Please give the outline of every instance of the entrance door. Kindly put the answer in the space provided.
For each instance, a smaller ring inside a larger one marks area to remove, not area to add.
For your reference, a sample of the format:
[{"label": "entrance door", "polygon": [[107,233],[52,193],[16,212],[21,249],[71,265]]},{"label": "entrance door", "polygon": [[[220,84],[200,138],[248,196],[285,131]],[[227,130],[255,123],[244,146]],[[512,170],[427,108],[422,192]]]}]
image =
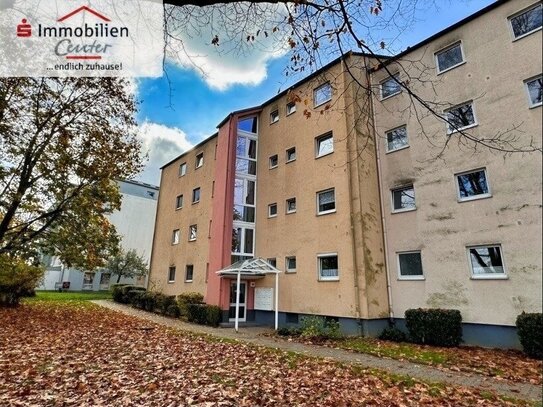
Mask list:
[{"label": "entrance door", "polygon": [[[240,290],[239,316],[239,321],[243,322],[246,321],[246,313],[247,291],[247,283],[242,281],[240,284]],[[236,291],[237,283],[235,280],[231,282],[230,289],[230,296],[229,321],[235,321],[236,297]]]}]

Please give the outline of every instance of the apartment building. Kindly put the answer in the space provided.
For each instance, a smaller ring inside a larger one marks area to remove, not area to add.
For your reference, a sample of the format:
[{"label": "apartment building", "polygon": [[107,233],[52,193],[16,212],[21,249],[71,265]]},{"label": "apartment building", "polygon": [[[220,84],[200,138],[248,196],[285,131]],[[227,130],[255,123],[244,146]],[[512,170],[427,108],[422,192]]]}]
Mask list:
[{"label": "apartment building", "polygon": [[[541,311],[541,154],[507,154],[469,143],[470,135],[481,138],[541,146],[541,4],[528,0],[497,2],[392,58],[350,52],[261,105],[232,113],[219,124],[217,133],[163,167],[151,266],[151,285],[170,295],[194,290],[203,293],[207,302],[221,306],[224,322],[234,319],[236,286],[232,275],[217,272],[237,261],[259,257],[283,271],[279,278],[279,324],[297,324],[302,315],[320,315],[336,318],[345,333],[375,335],[393,318],[401,324],[405,309],[419,307],[460,308],[465,322],[464,338],[467,343],[501,346],[518,346],[513,323],[520,312]],[[259,273],[243,275],[239,316],[242,321],[272,324],[274,278]],[[434,114],[414,103],[409,90],[428,102]]]}]

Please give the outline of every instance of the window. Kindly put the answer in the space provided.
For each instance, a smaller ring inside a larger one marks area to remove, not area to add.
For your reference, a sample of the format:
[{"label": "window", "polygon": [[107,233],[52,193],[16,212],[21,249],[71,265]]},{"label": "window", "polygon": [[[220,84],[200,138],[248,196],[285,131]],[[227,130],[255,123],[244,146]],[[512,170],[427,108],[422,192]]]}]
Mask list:
[{"label": "window", "polygon": [[500,245],[491,245],[489,246],[484,246],[468,247],[468,252],[472,274],[472,278],[506,278],[505,270],[502,258],[501,249]]},{"label": "window", "polygon": [[475,116],[472,101],[467,103],[454,107],[446,111],[446,118],[448,122],[448,132],[451,133],[472,127],[476,125]]},{"label": "window", "polygon": [[189,228],[189,241],[195,241],[197,238],[197,225],[191,225]]},{"label": "window", "polygon": [[276,217],[277,215],[277,204],[275,203],[268,205],[268,217]]},{"label": "window", "polygon": [[168,272],[168,283],[172,283],[175,281],[176,267],[174,266],[170,266]]},{"label": "window", "polygon": [[317,193],[317,214],[320,215],[334,212],[336,211],[335,194],[335,189],[334,188],[323,191]]},{"label": "window", "polygon": [[277,167],[278,165],[278,155],[272,155],[274,156],[270,156],[269,161],[269,168],[272,169]]},{"label": "window", "polygon": [[435,54],[436,60],[437,69],[438,73],[444,72],[460,65],[464,62],[462,46],[461,42],[458,42],[445,49],[440,51]]},{"label": "window", "polygon": [[255,117],[248,117],[250,118],[245,118],[239,121],[238,122],[238,130],[241,130],[247,132],[256,134],[257,132],[257,118]]},{"label": "window", "polygon": [[252,175],[256,175],[257,166],[256,164],[256,160],[237,158],[235,164],[235,169],[236,173]]},{"label": "window", "polygon": [[199,202],[200,200],[200,188],[196,188],[193,190],[192,199],[192,203],[194,204]]},{"label": "window", "polygon": [[314,89],[313,93],[314,103],[314,107],[320,106],[321,105],[331,100],[332,96],[332,91],[331,86],[329,82],[326,83]]},{"label": "window", "polygon": [[296,149],[297,148],[293,147],[287,150],[286,151],[286,163],[296,160]]},{"label": "window", "polygon": [[385,99],[400,93],[401,91],[401,87],[399,83],[399,79],[400,77],[399,72],[391,77],[381,82],[380,86],[381,90],[381,99]]},{"label": "window", "polygon": [[[250,255],[246,258],[253,257],[254,247],[254,229],[250,228],[242,227],[234,227],[232,231],[232,254]],[[245,257],[243,256],[237,256],[240,257]]]},{"label": "window", "polygon": [[297,212],[296,211],[296,198],[291,198],[286,200],[286,213],[288,214]]},{"label": "window", "polygon": [[421,251],[415,251],[411,252],[398,253],[398,263],[399,279],[424,279],[423,274],[421,255]]},{"label": "window", "polygon": [[176,209],[181,209],[183,206],[183,195],[181,194],[176,197]]},{"label": "window", "polygon": [[271,124],[275,123],[279,121],[279,111],[277,110],[275,110],[270,113],[270,122]]},{"label": "window", "polygon": [[414,187],[412,185],[404,187],[395,189],[392,190],[393,212],[399,212],[408,211],[416,209],[415,200],[415,196]]},{"label": "window", "polygon": [[274,267],[277,267],[276,260],[276,258],[267,258],[266,261],[271,265]]},{"label": "window", "polygon": [[196,157],[195,168],[199,168],[203,166],[204,162],[204,155],[203,153],[199,153]]},{"label": "window", "polygon": [[386,132],[387,148],[387,152],[390,152],[402,149],[409,146],[408,144],[408,140],[406,126],[403,126]]},{"label": "window", "polygon": [[187,171],[187,164],[185,163],[181,163],[179,167],[179,176],[185,176]]},{"label": "window", "polygon": [[92,290],[93,286],[95,273],[93,272],[85,272],[84,275],[83,283],[82,288],[84,290]]},{"label": "window", "polygon": [[296,257],[294,256],[290,256],[285,258],[285,264],[286,272],[291,273],[297,272],[296,271]]},{"label": "window", "polygon": [[193,280],[194,266],[192,265],[186,265],[185,280],[185,282],[192,282]]},{"label": "window", "polygon": [[323,254],[318,256],[318,262],[319,280],[339,280],[338,265],[338,258],[337,253],[332,253],[330,254]]},{"label": "window", "polygon": [[458,191],[458,197],[460,201],[472,200],[491,196],[490,193],[485,169],[481,169],[456,175]]},{"label": "window", "polygon": [[542,4],[538,4],[516,15],[509,18],[514,38],[518,39],[538,30],[542,27]]},{"label": "window", "polygon": [[530,79],[524,82],[528,93],[530,107],[536,107],[542,105],[543,95],[542,84],[543,80],[543,76],[539,75],[538,77]]},{"label": "window", "polygon": [[316,138],[316,158],[317,158],[333,153],[334,149],[333,136],[332,132],[323,135]]},{"label": "window", "polygon": [[295,102],[288,102],[286,106],[286,110],[287,116],[291,114],[296,112],[296,106]]},{"label": "window", "polygon": [[180,230],[178,229],[174,229],[172,233],[172,245],[174,245],[179,244],[180,238]]}]

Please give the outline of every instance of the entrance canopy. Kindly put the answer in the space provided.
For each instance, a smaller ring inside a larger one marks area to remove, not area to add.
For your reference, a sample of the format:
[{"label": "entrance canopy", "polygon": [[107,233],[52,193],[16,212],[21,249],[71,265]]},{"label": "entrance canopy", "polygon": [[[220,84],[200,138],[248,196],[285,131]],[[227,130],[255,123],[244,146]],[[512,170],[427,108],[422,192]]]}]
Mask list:
[{"label": "entrance canopy", "polygon": [[262,278],[267,274],[275,274],[275,329],[278,330],[278,288],[279,290],[278,276],[281,271],[262,258],[251,258],[253,259],[241,260],[223,269],[216,272],[219,276],[227,278],[237,278],[236,295],[235,324],[236,333],[238,331],[239,321],[240,288],[241,280],[241,276],[245,279],[255,279]]}]

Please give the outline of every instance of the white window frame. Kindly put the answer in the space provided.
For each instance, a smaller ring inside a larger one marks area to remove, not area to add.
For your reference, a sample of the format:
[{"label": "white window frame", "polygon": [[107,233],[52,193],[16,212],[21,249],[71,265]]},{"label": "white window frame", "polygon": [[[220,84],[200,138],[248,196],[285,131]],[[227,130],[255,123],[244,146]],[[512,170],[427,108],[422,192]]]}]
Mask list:
[{"label": "white window frame", "polygon": [[[185,267],[185,275],[184,282],[187,283],[192,283],[194,278],[194,265],[190,264],[187,264]],[[188,274],[188,270],[189,266],[192,267],[192,278],[190,279],[187,278]]]},{"label": "white window frame", "polygon": [[203,166],[204,162],[204,154],[205,153],[201,152],[196,155],[195,169],[201,168]]},{"label": "white window frame", "polygon": [[529,106],[530,109],[542,106],[543,105],[543,101],[538,103],[533,104],[530,94],[528,84],[528,82],[531,82],[535,80],[543,78],[543,74],[539,74],[525,80],[523,81],[524,85],[525,91],[527,95]]},{"label": "white window frame", "polygon": [[381,81],[380,81],[379,85],[380,93],[380,100],[382,101],[390,98],[402,93],[402,89],[400,85],[398,92],[385,96],[383,96],[383,84],[388,81],[391,80],[395,82],[394,79],[395,77],[399,83],[400,81],[400,72],[398,72],[391,75],[385,79]]},{"label": "white window frame", "polygon": [[527,7],[511,15],[507,18],[507,21],[512,38],[513,42],[517,41],[523,38],[541,30],[542,28],[541,26],[533,30],[523,34],[517,37],[515,35],[512,24],[512,19],[513,19],[538,7],[541,7],[541,3],[538,2]]},{"label": "white window frame", "polygon": [[[278,207],[277,203],[272,203],[268,205],[268,218],[274,218],[278,216]],[[275,214],[272,214],[271,211],[272,207],[275,207]]]},{"label": "white window frame", "polygon": [[[196,224],[189,226],[189,237],[188,241],[191,242],[196,241],[197,239],[197,235],[198,231],[197,226]],[[194,232],[194,238],[193,235],[193,230]]]},{"label": "white window frame", "polygon": [[[464,102],[451,107],[443,111],[443,113],[447,121],[446,123],[447,129],[447,134],[449,135],[472,128],[478,126],[476,110],[473,100],[468,101]],[[460,128],[454,129],[450,129],[448,121],[448,112],[457,108],[462,107],[467,105],[471,105],[472,111],[473,113],[474,123],[470,124]]]},{"label": "white window frame", "polygon": [[[183,208],[184,200],[184,195],[182,194],[176,196],[176,202],[175,204],[176,208],[174,209],[178,210]],[[181,205],[179,205],[179,201],[181,201]]]},{"label": "white window frame", "polygon": [[[318,281],[339,281],[340,279],[340,270],[339,257],[337,252],[332,252],[328,253],[323,253],[317,254],[317,269]],[[331,277],[323,277],[321,271],[321,263],[320,259],[324,258],[328,258],[329,257],[336,257],[338,266],[337,272],[337,276]]]},{"label": "white window frame", "polygon": [[[334,153],[335,145],[333,132],[330,131],[315,138],[315,158],[317,159],[331,154]],[[320,147],[320,142],[323,140],[329,139],[330,137],[332,140],[332,149],[330,152],[322,153],[324,154],[319,154]]]},{"label": "white window frame", "polygon": [[[337,201],[335,191],[335,187],[331,188],[330,188],[316,192],[316,200],[317,212],[317,216],[325,215],[329,214],[334,213],[337,211]],[[334,209],[322,211],[320,211],[319,196],[320,194],[328,192],[333,190],[334,194]]]},{"label": "white window frame", "polygon": [[[297,157],[296,154],[296,147],[292,147],[286,150],[286,163],[289,163],[295,161]],[[289,160],[289,153],[293,151],[294,153],[294,158],[290,158]]]},{"label": "white window frame", "polygon": [[296,112],[296,103],[294,102],[288,102],[286,105],[286,115],[288,116]]},{"label": "white window frame", "polygon": [[[194,187],[192,194],[192,204],[196,204],[200,202],[201,198],[201,188],[199,187],[195,188]],[[195,191],[199,189],[198,200],[195,200]]]},{"label": "white window frame", "polygon": [[[410,147],[409,142],[409,138],[407,130],[407,126],[404,124],[391,129],[386,131],[385,134],[385,149],[387,154],[390,153],[402,150],[407,148]],[[389,149],[388,142],[388,134],[401,128],[405,128],[406,132],[406,134],[407,144],[401,147],[394,149]]]},{"label": "white window frame", "polygon": [[[470,201],[492,197],[492,194],[488,174],[486,167],[481,167],[483,168],[479,168],[458,173],[454,174],[454,179],[456,187],[457,197],[458,202],[463,202]],[[484,171],[488,192],[488,193],[476,195],[470,197],[462,198],[460,193],[460,189],[458,179],[459,176],[465,175],[477,172],[481,172],[479,171]]]},{"label": "white window frame", "polygon": [[172,245],[178,245],[180,242],[180,229],[175,229],[172,231],[171,244]]},{"label": "white window frame", "polygon": [[[313,96],[314,108],[316,108],[323,105],[323,104],[327,103],[332,100],[332,89],[330,81],[326,82],[313,89]],[[315,95],[318,90],[327,86],[330,88],[330,97],[327,99],[317,104],[316,101]]]},{"label": "white window frame", "polygon": [[278,122],[279,120],[279,109],[274,109],[274,110],[270,112],[270,124],[273,124]]},{"label": "white window frame", "polygon": [[[391,189],[390,188],[391,205],[392,213],[400,213],[414,211],[417,209],[416,190],[415,192],[414,184],[406,184],[408,185],[398,186]],[[408,187],[412,188],[415,194],[415,207],[411,208],[407,208],[395,209],[394,202],[394,192],[397,191],[407,189]]]},{"label": "white window frame", "polygon": [[187,164],[188,163],[184,162],[180,164],[179,169],[179,176],[182,177],[186,175],[187,171]]},{"label": "white window frame", "polygon": [[[439,75],[451,70],[466,63],[466,59],[465,54],[463,48],[463,44],[461,40],[459,40],[447,46],[442,48],[434,53],[434,57],[436,65],[437,75]],[[460,47],[462,57],[462,61],[445,69],[441,70],[439,64],[438,55],[450,50],[456,47],[458,44]]]},{"label": "white window frame", "polygon": [[285,259],[285,273],[296,273],[297,265],[296,263],[296,268],[292,269],[293,268],[289,268],[289,259],[294,259],[296,262],[296,256],[286,256]]},{"label": "white window frame", "polygon": [[[176,266],[169,266],[168,269],[168,284],[171,284],[175,282],[176,272]],[[173,269],[174,271],[174,280],[170,279],[171,275],[171,270]]]},{"label": "white window frame", "polygon": [[[279,155],[275,154],[271,156],[270,155],[268,162],[269,160],[269,169],[274,169],[278,167],[278,156]],[[276,164],[272,164],[272,158],[276,157]]]},{"label": "white window frame", "polygon": [[[240,252],[231,251],[232,256],[248,257],[250,258],[254,257],[256,240],[255,237],[255,228],[254,224],[248,223],[242,223],[234,222],[232,229],[242,229],[239,237],[240,241]],[[253,235],[252,248],[251,247],[252,252],[250,253],[244,251],[245,247],[246,239],[246,230],[252,230]]]},{"label": "white window frame", "polygon": [[400,255],[409,254],[420,254],[421,262],[421,266],[422,264],[422,254],[421,250],[413,250],[409,251],[406,251],[396,252],[397,268],[397,270],[398,280],[413,281],[421,281],[425,280],[424,267],[422,267],[422,275],[410,276],[406,276],[401,274],[401,272]]},{"label": "white window frame", "polygon": [[[506,280],[509,278],[507,274],[507,269],[501,244],[478,244],[476,245],[472,245],[466,246],[466,253],[470,272],[472,280]],[[502,263],[503,273],[474,274],[470,251],[470,249],[479,248],[490,248],[493,247],[499,247]]]},{"label": "white window frame", "polygon": [[[291,197],[293,198],[290,198],[285,201],[286,205],[286,214],[289,214],[296,213],[297,209],[296,206],[297,202],[296,201],[296,197]],[[290,202],[294,202],[295,206],[295,209],[293,210],[289,210],[289,204]]]}]

